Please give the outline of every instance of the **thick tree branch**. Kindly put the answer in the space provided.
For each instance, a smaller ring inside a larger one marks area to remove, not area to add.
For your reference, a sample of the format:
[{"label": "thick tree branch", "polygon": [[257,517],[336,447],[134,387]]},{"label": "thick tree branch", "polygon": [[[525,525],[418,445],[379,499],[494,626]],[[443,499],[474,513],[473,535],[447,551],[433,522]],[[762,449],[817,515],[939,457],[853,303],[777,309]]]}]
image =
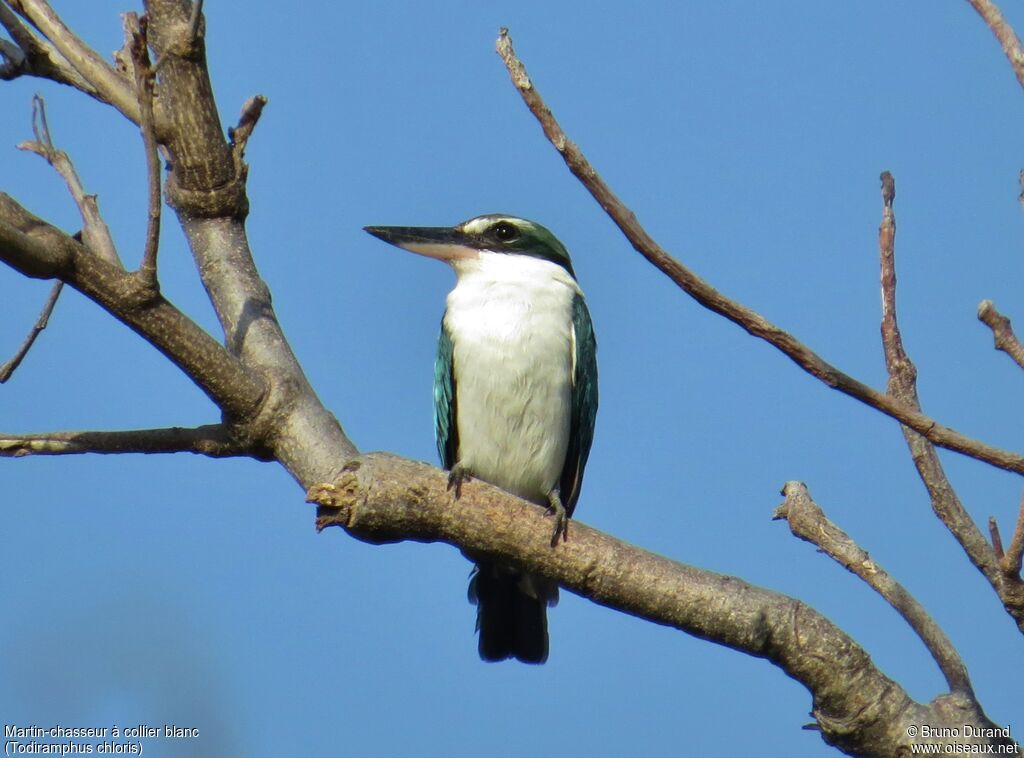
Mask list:
[{"label": "thick tree branch", "polygon": [[7,382],[24,359],[40,334],[46,328],[63,286],[63,282],[59,281],[54,284],[37,320],[21,345],[12,357],[0,367],[0,383]]},{"label": "thick tree branch", "polygon": [[976,701],[966,668],[956,649],[942,630],[922,606],[900,583],[895,580],[843,531],[830,521],[811,497],[805,484],[792,480],[783,487],[785,501],[775,512],[774,517],[786,520],[795,536],[817,546],[827,555],[864,581],[884,598],[904,619],[920,638],[940,668],[952,692],[961,694]]},{"label": "thick tree branch", "polygon": [[507,30],[503,28],[497,42],[497,49],[510,74],[512,81],[530,110],[540,123],[548,139],[563,158],[570,170],[588,190],[637,251],[704,307],[724,317],[780,350],[804,370],[827,385],[880,411],[917,431],[939,446],[955,451],[1005,470],[1024,473],[1024,455],[995,448],[942,425],[891,396],[880,392],[844,373],[824,360],[798,340],[751,309],[727,298],[660,247],[596,172],[576,145],[569,140],[538,93],[521,62],[515,55]]},{"label": "thick tree branch", "polygon": [[835,625],[800,601],[754,586],[739,579],[687,566],[644,551],[575,521],[571,539],[555,548],[550,547],[550,523],[543,510],[476,480],[466,483],[457,501],[447,489],[447,474],[426,465],[383,454],[372,454],[352,460],[335,482],[311,488],[309,498],[318,504],[318,529],[338,525],[357,538],[376,543],[400,541],[445,542],[472,556],[497,557],[559,582],[566,589],[600,604],[770,661],[812,691],[814,716],[825,740],[850,754],[892,756],[909,749],[908,726],[956,724],[961,732],[965,723],[989,726],[990,722],[970,699],[957,694],[943,696],[926,705],[913,702],[904,690],[875,667],[867,653]]},{"label": "thick tree branch", "polygon": [[[1002,571],[995,551],[964,507],[945,473],[934,446],[922,435],[903,424],[902,430],[920,478],[928,491],[934,512],[960,544],[973,564],[981,571],[1000,597],[1007,611],[1024,633],[1024,585],[1008,576]],[[917,370],[904,349],[898,324],[896,305],[895,238],[896,227],[894,210],[895,184],[890,172],[882,172],[883,218],[879,230],[880,275],[882,299],[881,333],[886,365],[889,376],[887,391],[891,396],[916,409],[921,409],[916,384]]]},{"label": "thick tree branch", "polygon": [[200,42],[201,36],[204,32],[204,23],[203,8],[204,0],[193,0],[193,5],[190,14],[188,25],[188,33],[189,43],[194,49]]},{"label": "thick tree branch", "polygon": [[1019,39],[1010,24],[1006,21],[997,5],[990,0],[967,0],[983,19],[999,42],[1020,84],[1024,87],[1024,50]]},{"label": "thick tree branch", "polygon": [[[168,201],[178,214],[201,276],[224,331],[226,346],[248,366],[258,369],[270,382],[269,404],[279,410],[271,424],[261,429],[278,460],[305,486],[337,474],[344,462],[358,452],[332,414],[322,406],[289,346],[274,313],[269,292],[254,263],[243,223],[249,208],[245,190],[246,173],[239,153],[225,140],[207,71],[200,8],[186,0],[146,0],[150,46],[156,55],[159,72],[158,96],[168,117],[170,168],[166,185]],[[264,101],[258,99],[252,107],[242,135],[247,137]]]},{"label": "thick tree branch", "polygon": [[1024,347],[1015,336],[1010,319],[999,312],[992,301],[985,299],[978,306],[978,319],[987,325],[992,331],[995,348],[1006,353],[1011,358],[1022,368],[1024,368]]},{"label": "thick tree branch", "polygon": [[233,437],[229,428],[222,424],[189,428],[176,427],[157,429],[113,431],[71,431],[18,435],[0,433],[0,457],[21,457],[31,455],[62,455],[91,453],[108,454],[141,453],[147,454],[187,452],[217,458],[246,456],[269,461],[266,452],[252,447]]},{"label": "thick tree branch", "polygon": [[[225,414],[235,436],[268,451],[304,486],[332,477],[357,451],[333,415],[323,407],[305,376],[276,319],[266,285],[256,271],[243,225],[248,209],[242,151],[266,99],[254,98],[243,114],[238,141],[229,146],[222,131],[206,65],[201,7],[186,0],[146,0],[146,39],[157,57],[158,78],[154,128],[146,108],[153,69],[146,60],[142,26],[129,17],[131,43],[116,55],[123,72],[115,71],[68,29],[44,0],[0,0],[0,8],[19,12],[106,99],[142,128],[149,162],[151,222],[140,276],[88,253],[80,243],[24,210],[8,196],[0,194],[0,259],[29,277],[61,279],[85,294],[156,346],[203,389]],[[202,278],[224,330],[227,351],[161,297],[155,286],[155,260],[159,206],[159,165],[154,162],[156,140],[165,146],[169,165],[167,195],[180,220]],[[12,36],[29,47],[35,36],[14,16]],[[75,176],[73,195],[85,197]]]},{"label": "thick tree branch", "polygon": [[52,279],[69,267],[73,256],[74,239],[51,227],[23,209],[4,193],[0,193],[0,259],[16,270],[31,278]]},{"label": "thick tree branch", "polygon": [[186,0],[145,0],[148,23],[148,41],[156,56],[159,73],[158,95],[168,122],[167,146],[171,156],[167,190],[169,203],[185,218],[243,217],[249,212],[243,177],[237,176],[229,147],[226,142],[214,98],[202,41],[191,36],[190,19],[194,5]]}]

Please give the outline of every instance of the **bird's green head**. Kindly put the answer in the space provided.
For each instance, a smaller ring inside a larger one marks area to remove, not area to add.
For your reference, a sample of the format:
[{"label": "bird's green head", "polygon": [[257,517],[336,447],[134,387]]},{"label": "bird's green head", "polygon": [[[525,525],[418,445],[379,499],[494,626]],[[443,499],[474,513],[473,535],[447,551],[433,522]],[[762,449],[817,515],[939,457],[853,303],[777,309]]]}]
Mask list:
[{"label": "bird's green head", "polygon": [[575,278],[570,256],[560,241],[545,227],[535,222],[506,214],[489,214],[479,216],[452,227],[414,227],[368,226],[364,230],[389,243],[418,254],[451,262],[466,258],[477,257],[482,251],[532,257],[549,261],[563,268]]}]

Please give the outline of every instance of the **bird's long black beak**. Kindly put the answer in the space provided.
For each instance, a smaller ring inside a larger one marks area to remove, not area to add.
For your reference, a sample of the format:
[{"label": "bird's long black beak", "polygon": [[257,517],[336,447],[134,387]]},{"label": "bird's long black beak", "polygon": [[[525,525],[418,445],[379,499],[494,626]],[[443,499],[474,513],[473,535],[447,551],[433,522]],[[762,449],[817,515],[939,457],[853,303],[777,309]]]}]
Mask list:
[{"label": "bird's long black beak", "polygon": [[461,258],[476,257],[480,251],[471,245],[471,238],[457,227],[412,227],[390,226],[368,226],[363,229],[383,241],[414,253],[450,262]]}]

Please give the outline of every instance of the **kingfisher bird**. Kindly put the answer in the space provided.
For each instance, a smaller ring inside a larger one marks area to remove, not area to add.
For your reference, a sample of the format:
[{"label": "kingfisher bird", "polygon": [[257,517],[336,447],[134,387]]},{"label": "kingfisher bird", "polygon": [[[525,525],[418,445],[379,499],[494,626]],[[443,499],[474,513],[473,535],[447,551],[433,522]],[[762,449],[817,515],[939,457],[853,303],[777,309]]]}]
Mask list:
[{"label": "kingfisher bird", "polygon": [[[456,285],[448,296],[442,321],[434,377],[434,415],[437,449],[457,499],[463,480],[474,476],[548,509],[554,520],[552,547],[567,536],[568,521],[577,502],[593,438],[598,400],[596,342],[591,318],[566,248],[549,230],[535,222],[504,214],[487,214],[451,227],[365,226],[366,232],[406,250],[449,263],[456,273]],[[539,665],[549,657],[546,607],[557,602],[558,584],[494,560],[469,557],[475,562],[468,595],[476,605],[479,656],[485,661],[518,660]]]}]

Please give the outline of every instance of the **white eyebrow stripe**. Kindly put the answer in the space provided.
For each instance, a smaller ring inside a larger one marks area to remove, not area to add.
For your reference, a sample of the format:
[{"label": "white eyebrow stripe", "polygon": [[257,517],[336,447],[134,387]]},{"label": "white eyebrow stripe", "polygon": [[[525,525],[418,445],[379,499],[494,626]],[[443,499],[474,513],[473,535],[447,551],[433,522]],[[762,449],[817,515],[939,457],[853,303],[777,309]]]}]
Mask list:
[{"label": "white eyebrow stripe", "polygon": [[492,216],[482,216],[471,219],[463,223],[459,228],[464,232],[468,234],[479,234],[497,223],[504,222],[509,224],[522,231],[533,231],[534,225],[523,219],[511,216]]}]

